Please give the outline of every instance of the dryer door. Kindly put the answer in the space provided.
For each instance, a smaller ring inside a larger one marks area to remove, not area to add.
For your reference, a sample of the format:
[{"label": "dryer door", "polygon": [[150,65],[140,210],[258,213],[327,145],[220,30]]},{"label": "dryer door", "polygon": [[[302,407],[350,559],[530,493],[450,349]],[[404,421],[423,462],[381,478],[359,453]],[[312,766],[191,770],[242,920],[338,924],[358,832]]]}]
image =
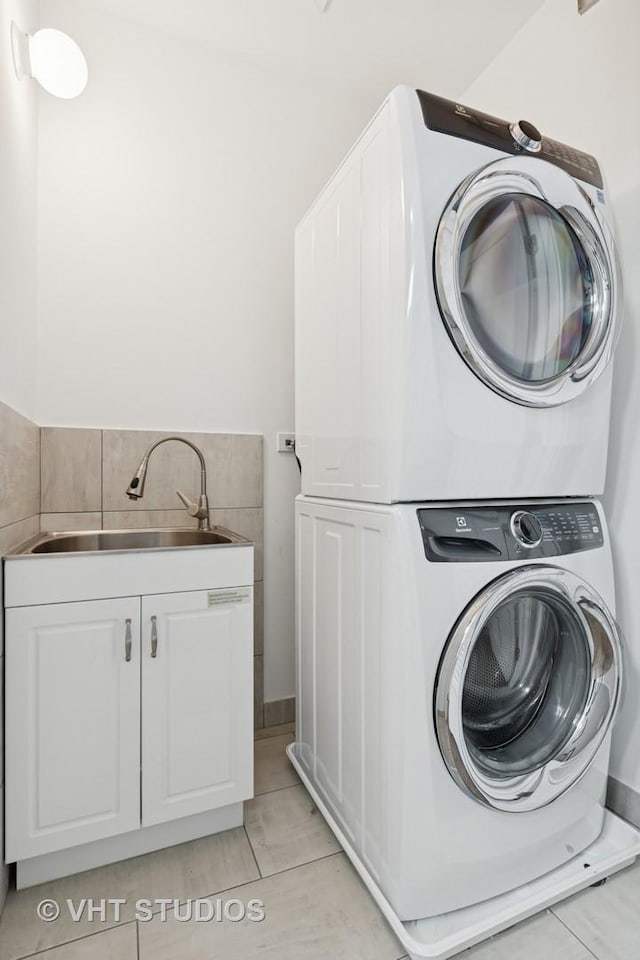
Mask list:
[{"label": "dryer door", "polygon": [[544,564],[519,568],[493,582],[476,597],[462,615],[449,638],[441,660],[435,694],[436,733],[443,758],[456,782],[482,804],[505,811],[531,811],[550,803],[577,782],[589,768],[609,730],[617,708],[621,679],[621,647],[618,629],[604,602],[584,580],[567,571]]},{"label": "dryer door", "polygon": [[604,369],[612,357],[619,332],[618,306],[622,301],[614,242],[608,227],[586,192],[565,171],[538,159],[522,157],[496,161],[466,180],[453,195],[439,223],[434,254],[435,284],[441,313],[454,344],[469,367],[487,386],[513,402],[538,407],[558,405],[582,393]]}]

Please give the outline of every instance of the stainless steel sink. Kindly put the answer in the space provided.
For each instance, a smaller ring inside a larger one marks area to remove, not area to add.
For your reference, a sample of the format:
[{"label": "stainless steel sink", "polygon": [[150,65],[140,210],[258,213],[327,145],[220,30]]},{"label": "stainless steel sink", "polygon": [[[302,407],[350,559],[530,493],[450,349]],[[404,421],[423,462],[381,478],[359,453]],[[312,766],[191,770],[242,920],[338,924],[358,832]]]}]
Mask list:
[{"label": "stainless steel sink", "polygon": [[134,551],[156,549],[190,548],[217,545],[245,544],[250,542],[222,527],[215,527],[211,530],[170,528],[166,529],[142,529],[85,531],[79,532],[58,532],[39,535],[12,551],[12,555],[30,555],[80,553],[94,553],[108,551]]}]

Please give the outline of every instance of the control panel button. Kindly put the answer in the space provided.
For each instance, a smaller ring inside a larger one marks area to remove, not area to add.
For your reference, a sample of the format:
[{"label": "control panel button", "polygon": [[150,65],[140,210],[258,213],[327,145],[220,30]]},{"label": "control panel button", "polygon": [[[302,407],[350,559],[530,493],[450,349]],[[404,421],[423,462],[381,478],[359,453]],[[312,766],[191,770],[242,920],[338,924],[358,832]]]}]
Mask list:
[{"label": "control panel button", "polygon": [[519,146],[528,151],[534,153],[540,152],[542,145],[542,135],[534,125],[527,121],[522,120],[511,124],[509,129],[514,140]]},{"label": "control panel button", "polygon": [[512,515],[510,526],[514,537],[521,545],[530,548],[538,546],[542,542],[544,532],[541,524],[537,517],[532,513],[527,511],[517,511]]}]

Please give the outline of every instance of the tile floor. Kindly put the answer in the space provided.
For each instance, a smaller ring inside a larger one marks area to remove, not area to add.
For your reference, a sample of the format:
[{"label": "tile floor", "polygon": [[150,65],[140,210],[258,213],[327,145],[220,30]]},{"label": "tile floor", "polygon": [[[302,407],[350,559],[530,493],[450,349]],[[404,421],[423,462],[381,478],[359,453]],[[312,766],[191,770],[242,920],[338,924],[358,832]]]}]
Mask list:
[{"label": "tile floor", "polygon": [[[259,732],[256,741],[255,798],[246,805],[245,827],[9,895],[0,923],[0,960],[17,960],[38,955],[39,960],[307,960],[400,960],[404,953],[300,783],[285,754],[285,746],[293,737],[291,725]],[[461,955],[469,960],[640,960],[640,865],[614,876],[604,887],[591,889]],[[260,922],[196,922],[188,916],[189,898],[207,898],[201,909],[219,910],[221,901],[259,899],[264,903],[265,919]],[[127,898],[118,923],[110,908],[106,920],[84,916],[74,923],[64,902],[92,897],[96,901],[102,898]],[[168,907],[164,920],[158,911],[148,922],[134,920],[136,899],[179,898],[178,908]],[[64,906],[59,919],[49,923],[37,919],[36,905],[45,898],[53,898]]]}]

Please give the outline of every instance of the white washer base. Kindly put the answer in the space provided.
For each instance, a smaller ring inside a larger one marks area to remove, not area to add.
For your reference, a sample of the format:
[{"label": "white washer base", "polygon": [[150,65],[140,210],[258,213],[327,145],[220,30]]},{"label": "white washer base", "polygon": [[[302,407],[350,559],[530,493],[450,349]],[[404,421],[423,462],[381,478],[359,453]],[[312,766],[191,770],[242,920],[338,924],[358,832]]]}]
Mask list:
[{"label": "white washer base", "polygon": [[502,931],[565,898],[607,877],[633,863],[640,852],[640,831],[607,810],[602,833],[597,841],[570,862],[534,881],[493,899],[450,913],[414,921],[401,921],[372,878],[316,791],[296,756],[296,742],[287,746],[287,754],[301,779],[388,922],[412,960],[445,960]]}]

